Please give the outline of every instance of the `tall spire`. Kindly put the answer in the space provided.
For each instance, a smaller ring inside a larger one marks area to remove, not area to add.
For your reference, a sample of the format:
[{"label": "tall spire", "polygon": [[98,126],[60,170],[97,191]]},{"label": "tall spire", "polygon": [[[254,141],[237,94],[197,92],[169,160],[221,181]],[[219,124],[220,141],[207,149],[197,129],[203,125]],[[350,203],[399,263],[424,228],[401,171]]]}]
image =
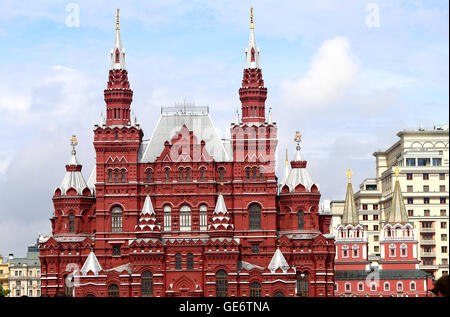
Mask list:
[{"label": "tall spire", "polygon": [[132,101],[133,92],[130,88],[130,85],[128,81],[128,75],[125,64],[125,51],[122,45],[119,20],[119,9],[117,9],[116,26],[116,33],[114,46],[111,50],[111,63],[107,88],[104,92],[105,100],[107,105],[106,120],[106,125],[128,125],[130,122],[130,105]]},{"label": "tall spire", "polygon": [[253,19],[253,8],[251,8],[250,25],[250,31],[248,45],[245,51],[246,60],[245,65],[242,86],[239,91],[240,98],[242,105],[242,123],[252,122],[265,123],[265,101],[267,97],[267,88],[264,87],[264,82],[260,65],[259,49],[256,44]]},{"label": "tall spire", "polygon": [[342,224],[345,225],[350,224],[355,225],[359,223],[358,214],[356,207],[353,190],[351,180],[351,178],[354,173],[353,173],[350,168],[346,173],[348,178],[348,182],[345,201],[343,215]]},{"label": "tall spire", "polygon": [[400,173],[398,166],[395,166],[394,172],[396,176],[396,180],[393,194],[392,199],[391,208],[389,213],[388,222],[392,224],[397,223],[408,223],[408,217],[401,191],[400,185],[398,177]]}]

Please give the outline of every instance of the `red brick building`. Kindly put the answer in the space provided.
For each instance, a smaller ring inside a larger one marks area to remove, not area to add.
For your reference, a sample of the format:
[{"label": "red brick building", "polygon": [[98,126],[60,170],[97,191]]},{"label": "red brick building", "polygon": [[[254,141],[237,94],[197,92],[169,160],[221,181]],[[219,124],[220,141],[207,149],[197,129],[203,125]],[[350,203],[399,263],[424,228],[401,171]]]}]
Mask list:
[{"label": "red brick building", "polygon": [[231,126],[231,140],[221,140],[210,118],[208,108],[189,106],[162,108],[159,121],[149,141],[143,139],[144,133],[131,110],[133,92],[130,87],[118,21],[107,86],[105,90],[106,115],[94,129],[94,145],[96,153],[96,165],[88,181],[84,180],[75,152],[76,139],[71,140],[74,147],[63,181],[53,195],[54,211],[51,236],[41,240],[40,247],[42,293],[52,296],[63,292],[72,296],[333,296],[334,240],[330,233],[331,214],[319,214],[320,189],[312,181],[306,169],[307,162],[302,159],[299,143],[302,137],[297,133],[297,150],[294,160],[287,165],[283,181],[279,185],[275,172],[275,156],[277,144],[277,124],[272,121],[270,108],[266,117],[265,103],[267,94],[259,62],[259,49],[256,45],[252,19],[242,83],[238,93],[243,107]]},{"label": "red brick building", "polygon": [[[342,222],[338,227],[336,238],[335,279],[336,285],[335,296],[356,297],[423,297],[429,295],[428,290],[433,288],[431,275],[419,269],[418,250],[418,242],[414,232],[413,223],[409,222],[398,179],[396,181],[389,213],[383,227],[380,240],[381,258],[378,262],[369,262],[367,251],[368,247],[367,233],[359,222],[358,214],[355,203],[349,171],[349,180],[347,189]],[[400,172],[397,167],[396,173]]]}]

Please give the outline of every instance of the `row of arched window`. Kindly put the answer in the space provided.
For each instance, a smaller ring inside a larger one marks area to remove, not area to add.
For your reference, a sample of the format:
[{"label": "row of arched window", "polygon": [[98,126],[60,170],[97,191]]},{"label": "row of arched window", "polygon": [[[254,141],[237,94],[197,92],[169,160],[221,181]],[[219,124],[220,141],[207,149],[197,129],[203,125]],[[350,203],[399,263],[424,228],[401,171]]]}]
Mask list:
[{"label": "row of arched window", "polygon": [[108,170],[108,182],[111,183],[125,183],[126,181],[126,170],[124,169],[120,170]]},{"label": "row of arched window", "polygon": [[[392,284],[388,282],[384,282],[383,286],[383,290],[386,292],[386,291],[390,291],[391,285]],[[404,291],[403,282],[397,282],[397,286],[396,291],[400,292]],[[409,285],[409,290],[412,291],[416,291],[416,282],[412,281],[411,281]],[[364,282],[359,282],[357,285],[357,291],[364,291]],[[373,281],[370,285],[370,291],[377,291],[377,283]],[[345,283],[345,292],[351,292],[351,283]],[[337,291],[337,284],[335,284],[335,291]]]}]

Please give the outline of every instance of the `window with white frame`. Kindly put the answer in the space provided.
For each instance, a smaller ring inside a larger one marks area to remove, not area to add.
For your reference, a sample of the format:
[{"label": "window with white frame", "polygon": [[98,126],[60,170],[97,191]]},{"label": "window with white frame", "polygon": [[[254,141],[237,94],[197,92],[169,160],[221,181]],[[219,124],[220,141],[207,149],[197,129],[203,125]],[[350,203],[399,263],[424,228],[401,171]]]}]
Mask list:
[{"label": "window with white frame", "polygon": [[374,282],[372,282],[371,285],[371,291],[376,291],[377,289],[377,284]]},{"label": "window with white frame", "polygon": [[402,282],[398,282],[397,285],[397,291],[403,291],[403,283]]},{"label": "window with white frame", "polygon": [[191,231],[191,210],[189,206],[185,205],[181,207],[180,212],[180,231],[185,232]]},{"label": "window with white frame", "polygon": [[387,282],[385,282],[384,285],[384,291],[389,291],[390,289],[390,284]]},{"label": "window with white frame", "polygon": [[394,244],[390,244],[392,245],[389,245],[389,257],[395,257],[396,255],[396,248]]},{"label": "window with white frame", "polygon": [[410,284],[410,289],[411,291],[415,291],[416,289],[416,284],[413,280]]},{"label": "window with white frame", "polygon": [[364,289],[364,283],[363,282],[359,282],[358,285],[358,291],[363,291]]},{"label": "window with white frame", "polygon": [[406,244],[402,244],[400,247],[400,256],[403,257],[407,257],[407,246]]},{"label": "window with white frame", "polygon": [[123,228],[123,223],[122,218],[123,220],[122,208],[118,206],[116,206],[112,208],[111,213],[111,231],[114,232],[122,232]]},{"label": "window with white frame", "polygon": [[171,207],[167,205],[165,206],[164,207],[164,231],[171,231]]},{"label": "window with white frame", "polygon": [[359,246],[355,245],[352,248],[352,257],[354,258],[358,258],[359,256]]},{"label": "window with white frame", "polygon": [[199,212],[200,214],[200,230],[202,231],[206,231],[207,229],[207,206],[205,205],[201,205],[200,208]]},{"label": "window with white frame", "polygon": [[346,283],[345,286],[345,290],[346,292],[350,292],[351,290],[351,284],[350,283]]},{"label": "window with white frame", "polygon": [[342,258],[348,258],[349,256],[349,247],[347,245],[343,245],[345,246],[342,246]]}]

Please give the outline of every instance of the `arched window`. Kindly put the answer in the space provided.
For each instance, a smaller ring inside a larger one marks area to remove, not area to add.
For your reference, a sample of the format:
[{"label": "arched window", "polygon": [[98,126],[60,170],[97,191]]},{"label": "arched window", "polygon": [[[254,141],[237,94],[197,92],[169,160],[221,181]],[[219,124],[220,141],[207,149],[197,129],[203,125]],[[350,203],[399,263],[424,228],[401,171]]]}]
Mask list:
[{"label": "arched window", "polygon": [[181,270],[182,268],[182,260],[180,252],[179,254],[178,252],[175,256],[175,269],[177,270]]},{"label": "arched window", "polygon": [[224,168],[219,168],[219,178],[221,182],[224,180]]},{"label": "arched window", "polygon": [[165,170],[165,181],[169,181],[169,170],[167,167]]},{"label": "arched window", "polygon": [[400,256],[403,257],[407,257],[407,246],[406,244],[402,244],[400,247]]},{"label": "arched window", "polygon": [[416,289],[416,284],[413,280],[410,284],[410,289],[411,291],[415,291]]},{"label": "arched window", "polygon": [[390,244],[392,245],[389,245],[389,257],[395,257],[396,255],[396,246],[394,244]]},{"label": "arched window", "polygon": [[169,205],[165,205],[167,206],[164,206],[164,231],[171,231],[171,208]]},{"label": "arched window", "polygon": [[389,291],[390,290],[390,286],[389,282],[385,282],[384,285],[384,291]]},{"label": "arched window", "polygon": [[250,286],[250,297],[261,297],[261,285],[257,282],[253,282]]},{"label": "arched window", "polygon": [[303,230],[304,228],[304,213],[302,209],[301,208],[298,212],[298,228],[299,230]]},{"label": "arched window", "polygon": [[360,282],[359,284],[358,282],[358,291],[363,291],[364,289],[364,283]]},{"label": "arched window", "polygon": [[194,268],[193,254],[192,253],[188,253],[187,258],[187,270],[193,270]]},{"label": "arched window", "polygon": [[115,140],[118,140],[118,131],[115,131]]},{"label": "arched window", "polygon": [[186,177],[185,175],[186,181],[190,181],[190,169],[186,169]]},{"label": "arched window", "polygon": [[354,258],[358,258],[359,256],[359,246],[355,245],[352,248],[352,257]]},{"label": "arched window", "polygon": [[255,180],[257,180],[257,169],[255,168],[253,168],[253,180],[257,181]]},{"label": "arched window", "polygon": [[342,246],[342,258],[348,258],[349,256],[349,247],[347,245],[343,245],[345,246]]},{"label": "arched window", "polygon": [[180,212],[180,231],[185,232],[191,231],[191,210],[189,206],[185,205],[181,207]]},{"label": "arched window", "polygon": [[153,276],[151,272],[150,271],[146,271],[142,273],[141,277],[142,281],[141,282],[141,296],[144,297],[152,297],[153,295]]},{"label": "arched window", "polygon": [[108,172],[108,182],[111,183],[112,183],[113,179],[112,181],[112,172],[110,169]]},{"label": "arched window", "polygon": [[309,295],[309,276],[308,272],[304,272],[306,273],[297,273],[297,296],[304,297],[308,297]]},{"label": "arched window", "polygon": [[227,275],[226,271],[222,270],[219,270],[216,274],[216,297],[227,297],[228,295],[228,284]]},{"label": "arched window", "polygon": [[125,179],[126,173],[123,169],[121,174],[122,178],[121,176],[121,182],[124,183],[125,183]]},{"label": "arched window", "polygon": [[70,213],[69,216],[69,231],[70,233],[74,233],[75,231],[75,218],[73,213]]},{"label": "arched window", "polygon": [[248,167],[246,170],[246,180],[250,180],[250,170]]},{"label": "arched window", "polygon": [[200,208],[199,212],[200,214],[200,230],[202,231],[206,231],[207,229],[207,206],[205,205],[201,205]]},{"label": "arched window", "polygon": [[112,209],[111,214],[111,228],[112,232],[122,232],[123,227],[122,216],[123,218],[122,212],[122,208],[118,206],[116,206]]},{"label": "arched window", "polygon": [[148,170],[147,175],[147,182],[150,183],[151,183],[151,178],[152,180],[151,175],[151,170]]},{"label": "arched window", "polygon": [[263,169],[264,168],[260,167],[259,172],[259,180],[262,181],[263,181]]},{"label": "arched window", "polygon": [[183,181],[183,169],[180,169],[179,172],[179,180],[182,181]]},{"label": "arched window", "polygon": [[251,204],[249,210],[249,229],[252,230],[260,230],[261,228],[261,207],[257,204]]},{"label": "arched window", "polygon": [[371,291],[376,291],[377,289],[377,284],[374,282],[372,282],[371,285]]},{"label": "arched window", "polygon": [[403,291],[403,283],[402,282],[398,282],[397,285],[397,291]]},{"label": "arched window", "polygon": [[285,297],[284,293],[280,291],[277,291],[274,295],[273,297]]},{"label": "arched window", "polygon": [[203,168],[200,169],[201,177],[201,181],[204,181],[205,179],[205,169]]},{"label": "arched window", "polygon": [[119,287],[115,284],[113,284],[108,287],[108,297],[119,297]]},{"label": "arched window", "polygon": [[345,292],[351,292],[351,284],[350,283],[346,283],[345,286]]},{"label": "arched window", "polygon": [[119,172],[117,169],[115,172],[115,183],[119,183]]}]

